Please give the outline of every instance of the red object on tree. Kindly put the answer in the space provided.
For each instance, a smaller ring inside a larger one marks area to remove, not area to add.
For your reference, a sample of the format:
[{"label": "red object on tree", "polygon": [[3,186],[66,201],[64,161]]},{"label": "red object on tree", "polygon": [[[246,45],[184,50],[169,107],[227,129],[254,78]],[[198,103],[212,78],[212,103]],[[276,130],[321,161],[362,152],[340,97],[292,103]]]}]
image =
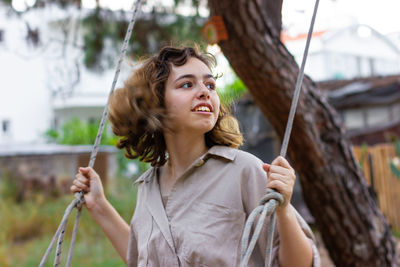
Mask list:
[{"label": "red object on tree", "polygon": [[223,19],[221,16],[213,16],[206,22],[201,31],[203,36],[207,41],[210,44],[215,44],[223,40],[228,40],[228,36]]}]

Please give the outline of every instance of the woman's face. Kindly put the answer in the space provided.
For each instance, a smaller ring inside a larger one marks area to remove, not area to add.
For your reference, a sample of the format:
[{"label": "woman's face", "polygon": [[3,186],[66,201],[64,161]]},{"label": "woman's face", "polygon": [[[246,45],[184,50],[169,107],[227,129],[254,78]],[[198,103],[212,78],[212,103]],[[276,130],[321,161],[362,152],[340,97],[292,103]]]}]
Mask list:
[{"label": "woman's face", "polygon": [[171,66],[171,71],[165,86],[165,103],[168,114],[170,124],[176,132],[190,132],[203,134],[211,130],[215,125],[218,117],[220,102],[216,90],[216,86],[214,78],[210,70],[207,65],[197,58],[191,57],[183,66]]}]

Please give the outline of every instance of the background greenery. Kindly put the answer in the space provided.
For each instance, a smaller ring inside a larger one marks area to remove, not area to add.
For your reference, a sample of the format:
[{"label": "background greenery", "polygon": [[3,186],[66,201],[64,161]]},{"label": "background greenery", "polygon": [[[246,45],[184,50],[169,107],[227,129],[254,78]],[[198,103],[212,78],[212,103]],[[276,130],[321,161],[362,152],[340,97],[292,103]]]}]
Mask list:
[{"label": "background greenery", "polygon": [[[61,220],[65,209],[72,200],[72,195],[68,195],[57,198],[44,198],[42,194],[33,195],[29,200],[17,204],[12,194],[4,194],[0,202],[0,266],[4,267],[13,266],[38,266]],[[72,262],[72,266],[125,266],[122,260],[99,228],[94,222],[86,210],[83,210]],[[133,186],[133,180],[120,177],[117,180],[117,189],[106,193],[108,200],[128,223],[134,211],[137,188]],[[74,210],[70,218],[63,246],[63,260],[61,265],[65,265],[66,258],[75,215]],[[12,184],[4,182],[10,179],[0,179],[0,186],[1,192],[12,192]],[[54,250],[53,251],[45,266],[53,266]]]},{"label": "background greenery", "polygon": [[[65,209],[72,200],[72,195],[66,195],[59,197],[50,195],[46,196],[37,191],[22,202],[17,201],[18,184],[10,172],[0,179],[0,266],[4,267],[13,266],[38,266],[38,265],[60,222]],[[197,0],[191,0],[197,12],[194,16],[184,16],[176,14],[175,9],[183,0],[175,0],[175,6],[171,9],[161,6],[137,20],[129,47],[128,56],[133,57],[139,57],[156,52],[161,47],[167,44],[197,44],[204,48],[206,44],[199,31],[207,18],[199,16],[198,9],[201,3]],[[75,46],[82,47],[85,67],[97,72],[114,66],[121,46],[130,17],[130,12],[115,12],[97,7],[82,17],[80,25],[83,33],[82,44],[72,40]],[[81,218],[73,260],[71,266],[125,266],[117,253],[99,228],[90,217],[88,213],[84,210]],[[132,162],[124,157],[123,151],[119,151],[117,155],[118,165],[118,174],[115,190],[106,193],[108,199],[128,223],[134,211],[137,188],[133,187],[133,179],[124,178],[128,163]],[[78,118],[74,118],[59,129],[50,129],[44,134],[49,142],[68,145],[92,145],[95,139],[99,122],[87,123]],[[221,101],[224,105],[229,105],[247,90],[238,78],[232,83],[219,90]],[[66,9],[72,6],[81,9],[81,1],[71,0],[37,0],[35,6],[31,9],[40,8],[46,5],[58,5]],[[38,39],[37,43],[48,43],[42,39],[41,27],[28,27],[25,36],[28,42],[32,36]],[[65,30],[65,40],[72,41],[67,38],[75,29],[66,27],[73,18],[72,14],[57,22],[61,30]],[[73,222],[73,215],[69,223],[65,237],[63,259],[61,265],[65,265],[65,259],[69,245]],[[115,145],[117,138],[107,129],[102,136],[101,145]],[[148,168],[148,164],[135,161],[139,169],[139,174]],[[53,266],[54,249],[46,265]],[[17,12],[12,9],[10,0],[1,0],[10,6],[10,12]]]}]

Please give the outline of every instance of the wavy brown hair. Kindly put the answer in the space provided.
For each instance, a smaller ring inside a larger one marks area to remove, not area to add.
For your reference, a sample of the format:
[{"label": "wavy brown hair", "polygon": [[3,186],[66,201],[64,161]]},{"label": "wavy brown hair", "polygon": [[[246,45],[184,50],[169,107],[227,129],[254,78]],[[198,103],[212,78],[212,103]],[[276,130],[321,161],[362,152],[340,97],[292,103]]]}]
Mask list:
[{"label": "wavy brown hair", "polygon": [[[162,166],[166,161],[166,146],[163,134],[163,130],[169,127],[166,125],[167,112],[164,101],[165,89],[165,85],[170,73],[172,65],[177,66],[181,66],[185,64],[189,58],[193,57],[198,59],[205,63],[210,69],[216,64],[215,58],[210,53],[199,53],[197,48],[189,47],[175,47],[169,46],[161,49],[159,53],[147,59],[140,61],[130,78],[125,82],[124,87],[117,90],[110,96],[109,113],[109,120],[111,121],[114,134],[118,137],[117,147],[120,149],[125,149],[125,157],[132,159],[139,158],[141,161],[150,162],[152,166]],[[222,145],[237,148],[242,144],[242,137],[237,120],[232,116],[227,108],[220,106],[220,112],[216,124],[213,129],[205,134],[205,140],[208,147],[215,145]]]}]

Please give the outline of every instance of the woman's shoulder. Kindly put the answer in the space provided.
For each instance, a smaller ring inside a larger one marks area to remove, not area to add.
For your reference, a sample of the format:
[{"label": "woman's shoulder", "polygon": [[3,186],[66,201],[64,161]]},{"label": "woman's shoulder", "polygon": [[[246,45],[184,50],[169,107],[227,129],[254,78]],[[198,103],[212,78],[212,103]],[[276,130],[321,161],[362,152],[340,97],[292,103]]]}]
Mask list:
[{"label": "woman's shoulder", "polygon": [[252,164],[257,164],[262,163],[262,160],[260,159],[256,156],[248,152],[243,150],[237,149],[237,160],[243,162],[244,162],[251,165]]},{"label": "woman's shoulder", "polygon": [[235,165],[241,167],[239,166],[246,168],[254,168],[252,167],[262,168],[262,160],[250,153],[243,150],[230,147],[226,146],[216,145],[218,146],[214,146],[210,149],[210,153],[213,154],[224,157],[230,160]]},{"label": "woman's shoulder", "polygon": [[262,162],[259,158],[252,154],[246,151],[240,149],[227,146],[217,145],[216,145],[211,148],[210,147],[209,153],[211,154],[215,154],[219,156],[222,156],[230,159],[233,161],[241,161],[258,162]]}]

